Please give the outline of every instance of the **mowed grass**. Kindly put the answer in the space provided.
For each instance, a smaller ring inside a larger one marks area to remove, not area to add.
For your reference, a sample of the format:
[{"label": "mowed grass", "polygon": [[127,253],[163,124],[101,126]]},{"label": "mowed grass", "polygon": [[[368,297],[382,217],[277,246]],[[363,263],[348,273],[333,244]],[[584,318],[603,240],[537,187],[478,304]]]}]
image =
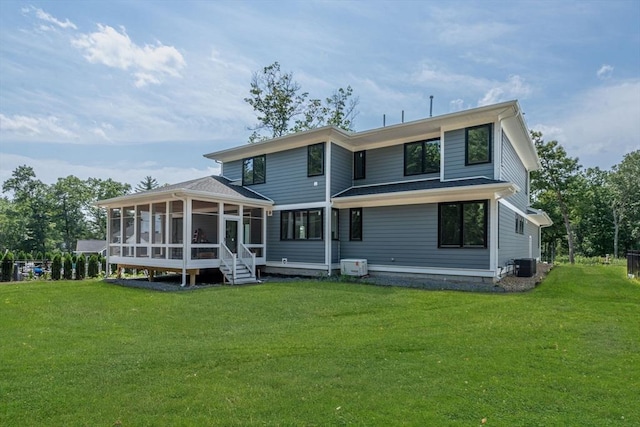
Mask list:
[{"label": "mowed grass", "polygon": [[21,283],[0,286],[0,426],[52,425],[79,426],[213,425],[234,426],[270,425],[297,426],[354,425],[487,426],[579,426],[640,425],[640,284],[625,278],[623,267],[557,266],[543,284],[530,293],[505,295],[431,291],[318,281],[212,288],[190,292],[166,293],[121,287],[97,281]]}]

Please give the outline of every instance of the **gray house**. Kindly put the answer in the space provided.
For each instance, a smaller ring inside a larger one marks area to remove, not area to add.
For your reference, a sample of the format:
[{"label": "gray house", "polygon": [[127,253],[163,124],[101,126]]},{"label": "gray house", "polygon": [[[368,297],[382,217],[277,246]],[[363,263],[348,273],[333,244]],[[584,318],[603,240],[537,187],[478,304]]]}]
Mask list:
[{"label": "gray house", "polygon": [[546,213],[529,208],[529,172],[541,166],[517,101],[511,101],[362,132],[349,133],[334,127],[325,127],[204,155],[222,164],[222,174],[101,202],[109,211],[109,263],[140,268],[172,268],[194,278],[201,268],[219,268],[233,284],[254,279],[257,266],[268,272],[287,274],[330,274],[355,268],[358,274],[410,275],[496,282],[513,268],[513,259],[540,258],[540,229],[552,223]]}]

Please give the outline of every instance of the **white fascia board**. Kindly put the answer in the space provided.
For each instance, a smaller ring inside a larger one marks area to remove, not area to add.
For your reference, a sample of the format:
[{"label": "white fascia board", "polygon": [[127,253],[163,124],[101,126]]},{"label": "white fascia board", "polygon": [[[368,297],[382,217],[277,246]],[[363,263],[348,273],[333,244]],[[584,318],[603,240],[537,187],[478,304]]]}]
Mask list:
[{"label": "white fascia board", "polygon": [[511,195],[517,191],[517,187],[513,184],[509,183],[504,184],[493,184],[470,186],[454,188],[445,188],[426,190],[420,190],[392,193],[375,194],[347,197],[340,197],[332,199],[334,207],[340,209],[355,207],[369,207],[388,206],[422,204],[473,200],[496,199],[501,198],[506,194]]},{"label": "white fascia board", "polygon": [[512,204],[506,200],[502,199],[498,201],[509,209],[523,217],[527,218],[531,222],[540,227],[545,227],[552,226],[553,222],[546,212],[536,209],[537,214],[526,213]]},{"label": "white fascia board", "polygon": [[150,203],[176,199],[194,198],[199,200],[212,201],[218,201],[238,203],[245,205],[250,205],[254,206],[267,207],[272,206],[275,202],[264,200],[252,199],[241,196],[237,196],[223,195],[200,191],[173,189],[175,190],[159,191],[147,194],[143,193],[126,195],[115,198],[99,201],[95,205],[99,207],[103,207],[107,208],[112,206],[133,205],[145,203]]},{"label": "white fascia board", "polygon": [[336,141],[340,141],[348,138],[350,133],[333,126],[327,126],[319,128],[287,135],[274,139],[258,142],[251,144],[246,144],[228,149],[202,155],[206,158],[222,162],[227,162],[244,159],[253,156],[273,153],[323,142]]},{"label": "white fascia board", "polygon": [[291,204],[287,204],[277,205],[273,206],[273,211],[280,211],[297,210],[308,209],[323,208],[327,206],[327,202],[323,201],[318,202],[303,203]]},{"label": "white fascia board", "polygon": [[240,146],[207,154],[203,157],[222,162],[233,161],[264,154],[268,154],[322,142],[333,142],[352,151],[357,151],[394,145],[424,139],[433,138],[441,136],[443,131],[453,130],[485,123],[494,122],[509,109],[518,109],[517,101],[507,101],[501,103],[447,114],[360,132],[350,133],[336,127],[329,126],[296,133],[265,141]]}]

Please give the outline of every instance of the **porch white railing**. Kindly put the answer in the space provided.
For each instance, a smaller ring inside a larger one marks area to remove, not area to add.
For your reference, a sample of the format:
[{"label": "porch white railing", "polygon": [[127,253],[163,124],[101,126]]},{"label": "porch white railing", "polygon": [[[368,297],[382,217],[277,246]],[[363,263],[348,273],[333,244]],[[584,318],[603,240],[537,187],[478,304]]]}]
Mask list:
[{"label": "porch white railing", "polygon": [[242,263],[246,266],[250,273],[252,278],[256,278],[256,268],[255,253],[250,251],[243,243],[239,243],[238,246],[239,258]]},{"label": "porch white railing", "polygon": [[221,251],[220,256],[220,260],[222,264],[230,273],[231,278],[231,283],[235,284],[236,269],[237,261],[237,256],[223,243],[220,244]]}]

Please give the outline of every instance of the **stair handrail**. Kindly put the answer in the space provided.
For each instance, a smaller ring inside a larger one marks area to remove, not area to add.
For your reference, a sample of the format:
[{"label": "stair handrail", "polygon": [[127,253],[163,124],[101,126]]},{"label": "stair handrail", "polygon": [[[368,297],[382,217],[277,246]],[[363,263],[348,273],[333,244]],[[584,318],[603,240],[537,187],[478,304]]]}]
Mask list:
[{"label": "stair handrail", "polygon": [[256,268],[255,253],[249,250],[241,241],[238,245],[239,251],[239,258],[242,263],[247,267],[250,273],[252,278],[256,278]]},{"label": "stair handrail", "polygon": [[220,258],[223,265],[230,271],[231,279],[231,283],[235,285],[236,269],[236,264],[237,256],[228,248],[223,241],[220,246],[221,248],[221,256]]}]

